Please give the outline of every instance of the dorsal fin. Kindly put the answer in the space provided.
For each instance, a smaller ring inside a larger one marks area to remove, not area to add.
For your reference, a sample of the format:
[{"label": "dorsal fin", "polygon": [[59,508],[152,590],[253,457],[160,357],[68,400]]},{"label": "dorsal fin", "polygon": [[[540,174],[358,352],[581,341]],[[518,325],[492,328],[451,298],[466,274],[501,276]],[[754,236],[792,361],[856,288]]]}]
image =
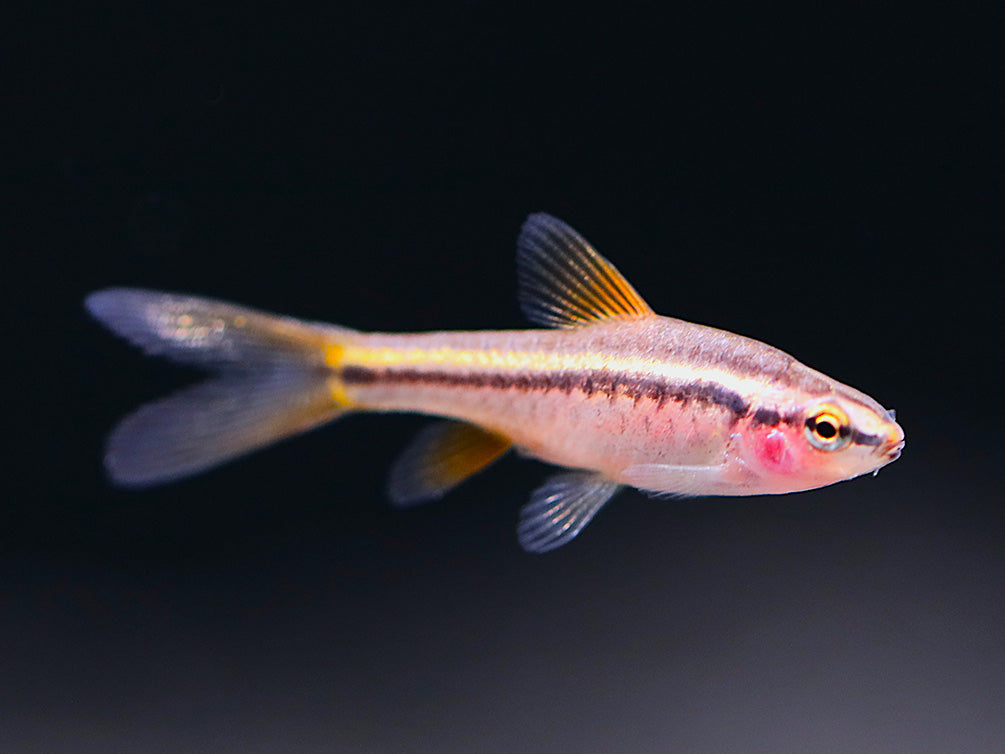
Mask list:
[{"label": "dorsal fin", "polygon": [[555,327],[569,328],[612,317],[645,317],[655,314],[652,310],[612,264],[594,250],[586,240],[563,221],[543,213],[529,215],[522,228],[518,240],[518,259],[519,301],[526,316],[535,323]]}]

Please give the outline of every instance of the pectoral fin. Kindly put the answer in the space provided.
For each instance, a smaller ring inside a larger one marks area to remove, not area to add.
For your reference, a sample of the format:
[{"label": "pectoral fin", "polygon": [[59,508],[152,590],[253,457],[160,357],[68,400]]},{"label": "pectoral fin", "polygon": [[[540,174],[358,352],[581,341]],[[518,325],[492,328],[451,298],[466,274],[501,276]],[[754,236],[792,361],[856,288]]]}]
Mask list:
[{"label": "pectoral fin", "polygon": [[510,446],[509,440],[470,424],[453,421],[443,421],[432,424],[421,431],[393,464],[389,477],[388,494],[395,505],[405,507],[414,505],[438,498],[470,476],[482,470],[501,456]]},{"label": "pectoral fin", "polygon": [[697,465],[638,464],[625,469],[619,476],[624,482],[642,490],[665,495],[680,497],[721,494],[716,491],[724,469],[722,465],[701,466]]},{"label": "pectoral fin", "polygon": [[554,475],[532,493],[530,501],[521,508],[518,526],[518,540],[526,551],[541,553],[557,548],[574,538],[616,492],[620,485],[599,474],[591,472],[572,472]]}]

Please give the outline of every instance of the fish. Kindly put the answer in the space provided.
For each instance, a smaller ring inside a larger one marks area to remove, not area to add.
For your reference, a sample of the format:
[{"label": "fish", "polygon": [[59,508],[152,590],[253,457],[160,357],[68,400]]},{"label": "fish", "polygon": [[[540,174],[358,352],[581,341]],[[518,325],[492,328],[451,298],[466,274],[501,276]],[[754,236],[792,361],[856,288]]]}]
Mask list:
[{"label": "fish", "polygon": [[518,298],[524,314],[542,330],[377,333],[280,316],[208,298],[131,288],[110,288],[89,294],[84,306],[100,323],[148,353],[211,372],[208,380],[141,407],[119,423],[108,438],[104,465],[113,484],[141,488],[182,479],[355,412],[408,412],[439,417],[412,440],[391,467],[387,489],[391,502],[404,508],[437,499],[511,450],[563,469],[546,479],[520,510],[516,529],[519,543],[527,552],[544,553],[571,542],[621,488],[633,487],[655,496],[743,496],[799,492],[876,472],[899,457],[906,441],[894,413],[863,393],[801,363],[783,351],[742,335],[656,314],[616,268],[571,227],[549,214],[535,213],[524,222],[517,240]]}]

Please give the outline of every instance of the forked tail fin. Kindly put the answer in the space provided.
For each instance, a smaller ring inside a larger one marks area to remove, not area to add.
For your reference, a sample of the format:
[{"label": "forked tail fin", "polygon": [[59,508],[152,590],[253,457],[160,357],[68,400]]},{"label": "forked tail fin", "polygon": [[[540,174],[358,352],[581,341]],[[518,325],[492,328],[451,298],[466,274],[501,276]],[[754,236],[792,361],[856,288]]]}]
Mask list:
[{"label": "forked tail fin", "polygon": [[210,370],[216,374],[200,384],[144,406],[122,420],[109,437],[104,461],[112,481],[125,486],[147,486],[183,478],[332,420],[347,410],[337,373],[325,364],[325,353],[353,334],[352,330],[276,316],[214,300],[135,289],[109,289],[90,294],[84,303],[89,312],[111,330],[151,354]]}]

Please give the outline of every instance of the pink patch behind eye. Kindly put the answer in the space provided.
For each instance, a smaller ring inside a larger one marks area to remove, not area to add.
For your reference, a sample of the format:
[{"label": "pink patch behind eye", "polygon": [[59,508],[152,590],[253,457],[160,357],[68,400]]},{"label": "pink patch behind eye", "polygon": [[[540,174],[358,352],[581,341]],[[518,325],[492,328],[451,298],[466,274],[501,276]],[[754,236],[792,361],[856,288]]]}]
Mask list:
[{"label": "pink patch behind eye", "polygon": [[777,429],[773,429],[765,434],[756,434],[754,442],[754,451],[758,460],[765,469],[775,473],[787,474],[793,472],[795,465],[794,454],[790,448],[788,439],[785,434]]}]

